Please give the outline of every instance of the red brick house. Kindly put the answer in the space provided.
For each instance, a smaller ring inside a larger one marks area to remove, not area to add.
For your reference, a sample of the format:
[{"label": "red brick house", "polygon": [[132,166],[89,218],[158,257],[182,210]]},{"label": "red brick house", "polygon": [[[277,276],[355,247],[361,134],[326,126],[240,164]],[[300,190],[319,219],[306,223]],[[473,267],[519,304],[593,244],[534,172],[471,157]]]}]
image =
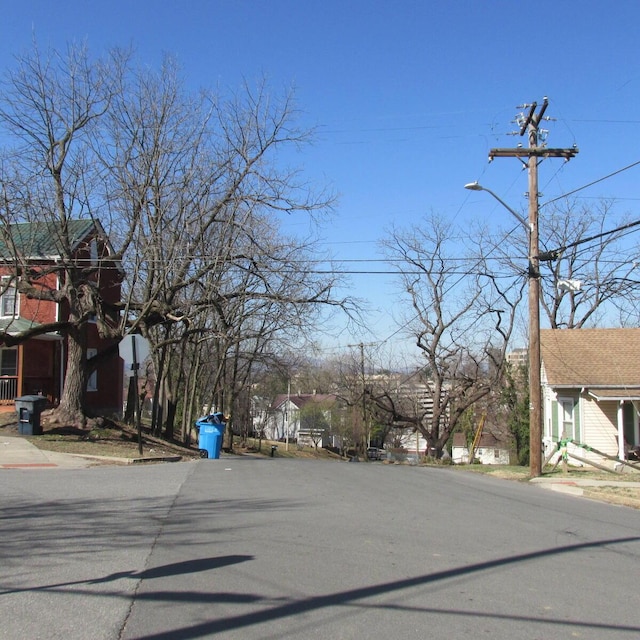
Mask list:
[{"label": "red brick house", "polygon": [[[62,239],[50,222],[11,225],[7,235],[11,240],[0,240],[0,255],[4,264],[0,264],[0,407],[13,410],[15,398],[24,395],[39,394],[46,397],[50,405],[55,406],[59,401],[64,382],[66,363],[66,338],[52,326],[51,330],[32,337],[18,345],[12,346],[2,339],[2,334],[15,335],[28,330],[65,321],[68,317],[66,304],[30,298],[17,292],[15,280],[20,269],[29,268],[31,275],[30,280],[42,289],[56,291],[60,285],[55,266],[57,262],[70,255],[77,265],[101,265],[90,276],[97,283],[102,298],[111,304],[120,301],[122,274],[119,262],[110,262],[106,268],[97,260],[113,253],[106,235],[99,222],[87,219],[69,221],[66,236],[70,240],[68,249],[62,250]],[[121,413],[122,407],[123,365],[116,348],[113,355],[105,360],[90,377],[85,398],[85,406],[94,412]],[[90,321],[87,327],[87,358],[118,341],[102,339],[98,334],[96,324]],[[112,312],[112,321],[118,323],[118,313]]]}]

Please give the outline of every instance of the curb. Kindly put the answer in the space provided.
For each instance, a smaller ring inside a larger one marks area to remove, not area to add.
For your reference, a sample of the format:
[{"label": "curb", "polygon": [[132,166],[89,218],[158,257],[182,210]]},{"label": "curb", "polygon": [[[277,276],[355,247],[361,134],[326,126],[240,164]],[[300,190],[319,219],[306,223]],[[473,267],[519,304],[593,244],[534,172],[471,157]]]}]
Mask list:
[{"label": "curb", "polygon": [[529,479],[529,483],[543,485],[541,486],[558,485],[580,487],[612,487],[635,488],[640,488],[640,482],[635,481],[605,480],[599,480],[584,478],[576,478],[570,479],[537,477]]},{"label": "curb", "polygon": [[177,462],[183,459],[181,455],[167,456],[160,456],[137,458],[126,458],[107,456],[100,456],[88,454],[82,454],[66,453],[60,455],[65,455],[90,460],[102,461],[116,463],[125,465],[134,464],[140,464],[154,462]]},{"label": "curb", "polygon": [[174,456],[154,457],[136,458],[130,459],[130,464],[140,464],[152,462],[177,462],[183,459],[179,454]]}]

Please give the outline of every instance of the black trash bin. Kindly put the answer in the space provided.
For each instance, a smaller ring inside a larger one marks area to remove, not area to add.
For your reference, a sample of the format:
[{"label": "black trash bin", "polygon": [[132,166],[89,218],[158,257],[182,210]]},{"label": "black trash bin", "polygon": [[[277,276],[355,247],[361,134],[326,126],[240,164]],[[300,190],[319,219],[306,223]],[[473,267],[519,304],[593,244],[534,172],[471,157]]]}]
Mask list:
[{"label": "black trash bin", "polygon": [[18,429],[20,435],[42,435],[41,414],[45,407],[47,402],[46,397],[38,395],[26,395],[14,399],[15,406],[18,417]]}]

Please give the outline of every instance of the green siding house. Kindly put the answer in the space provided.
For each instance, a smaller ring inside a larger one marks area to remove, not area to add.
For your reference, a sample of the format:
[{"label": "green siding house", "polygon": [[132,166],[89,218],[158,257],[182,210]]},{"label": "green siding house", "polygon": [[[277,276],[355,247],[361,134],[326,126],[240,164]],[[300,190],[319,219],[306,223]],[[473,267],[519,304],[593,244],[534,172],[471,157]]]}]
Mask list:
[{"label": "green siding house", "polygon": [[610,462],[607,456],[624,460],[631,449],[640,443],[638,412],[640,408],[640,329],[636,328],[622,329],[553,329],[541,331],[541,343],[543,414],[543,441],[545,452],[552,452],[562,438],[579,444],[568,444],[569,451],[581,457],[600,464]]}]

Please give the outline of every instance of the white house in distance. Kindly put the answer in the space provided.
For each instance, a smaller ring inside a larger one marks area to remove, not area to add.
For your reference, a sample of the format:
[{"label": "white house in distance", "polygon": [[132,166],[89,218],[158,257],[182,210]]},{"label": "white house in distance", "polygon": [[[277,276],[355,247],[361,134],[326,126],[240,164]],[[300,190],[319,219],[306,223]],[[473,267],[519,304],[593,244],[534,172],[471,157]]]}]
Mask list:
[{"label": "white house in distance", "polygon": [[[498,440],[492,433],[483,433],[477,446],[474,453],[474,459],[479,461],[481,464],[502,465],[508,465],[510,462],[510,451],[509,444]],[[469,449],[466,440],[465,434],[459,432],[453,434],[452,453],[452,461],[457,464],[469,464]]]},{"label": "white house in distance", "polygon": [[412,428],[408,428],[398,433],[395,438],[397,445],[406,451],[406,455],[410,458],[421,459],[425,454],[429,445],[426,440],[419,430]]},{"label": "white house in distance", "polygon": [[585,446],[569,444],[567,450],[587,460],[602,463],[611,458],[626,459],[629,450],[640,443],[639,417],[640,401],[640,328],[616,329],[549,329],[541,331],[542,387],[543,398],[544,442],[547,453],[556,448],[560,439],[568,439]]},{"label": "white house in distance", "polygon": [[[411,374],[386,373],[367,376],[367,383],[374,389],[387,390],[396,405],[404,414],[422,416],[428,419],[433,415],[433,383]],[[413,459],[420,459],[427,455],[428,445],[427,441],[416,427],[395,427],[393,431],[393,437],[387,440],[386,447],[403,449],[407,457]]]},{"label": "white house in distance", "polygon": [[280,441],[287,440],[310,446],[333,446],[330,430],[332,415],[332,411],[336,403],[336,396],[332,394],[314,394],[280,394],[275,398],[270,407],[265,421],[264,436],[267,440]]}]

